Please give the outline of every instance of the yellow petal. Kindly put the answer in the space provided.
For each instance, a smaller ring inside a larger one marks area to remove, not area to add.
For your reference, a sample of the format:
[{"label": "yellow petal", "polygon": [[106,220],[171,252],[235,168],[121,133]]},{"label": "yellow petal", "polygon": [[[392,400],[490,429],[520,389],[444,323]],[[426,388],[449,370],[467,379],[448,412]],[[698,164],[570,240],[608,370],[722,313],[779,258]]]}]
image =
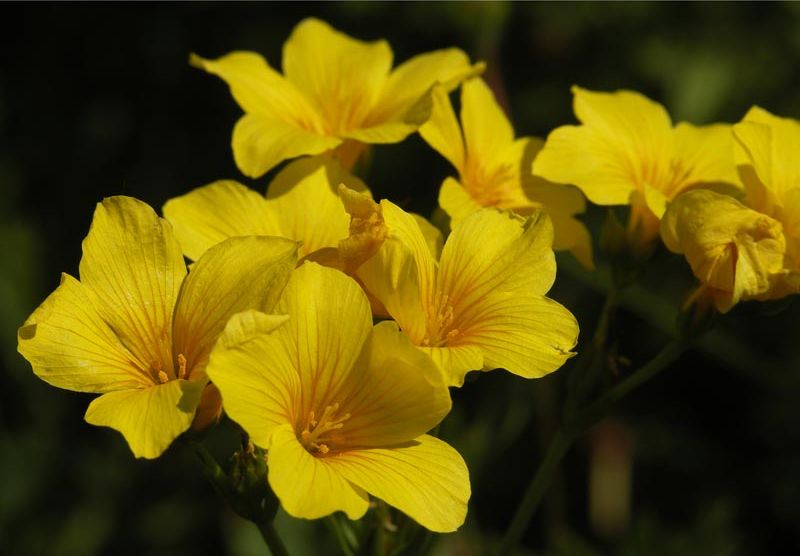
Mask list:
[{"label": "yellow petal", "polygon": [[514,141],[514,131],[508,119],[487,84],[480,78],[466,80],[462,85],[461,104],[461,119],[466,147],[468,157],[480,160],[490,160],[500,157],[505,150],[509,148]]},{"label": "yellow petal", "polygon": [[485,66],[481,63],[470,65],[468,56],[461,50],[454,48],[448,48],[418,55],[401,64],[393,70],[387,81],[380,98],[369,120],[374,123],[396,119],[405,113],[425,95],[434,84],[440,84],[445,93],[451,92],[462,80],[482,72]]},{"label": "yellow petal", "polygon": [[278,119],[265,117],[254,113],[248,113],[241,117],[236,124],[233,131],[232,144],[234,158],[239,169],[248,177],[257,178],[261,176],[283,160],[300,156],[318,154],[338,146],[343,141],[336,137],[318,134],[295,126]]},{"label": "yellow petal", "polygon": [[368,194],[368,190],[362,181],[345,171],[338,162],[328,157],[313,157],[300,159],[288,164],[275,178],[270,184],[267,194],[268,209],[278,226],[279,235],[302,242],[300,256],[328,247],[336,247],[340,241],[348,236],[350,219],[345,211],[338,194],[338,187],[343,184],[350,189]]},{"label": "yellow petal", "polygon": [[429,120],[419,128],[420,136],[433,148],[448,160],[459,171],[463,168],[465,161],[465,149],[460,127],[446,89],[441,86],[435,86],[432,91],[432,110]]},{"label": "yellow petal", "polygon": [[414,219],[419,227],[422,234],[425,240],[429,250],[434,260],[438,260],[440,254],[443,247],[444,241],[441,231],[424,217],[415,213],[411,213],[411,215]]},{"label": "yellow petal", "polygon": [[282,120],[301,129],[322,132],[322,127],[319,116],[305,97],[294,85],[270,67],[263,57],[253,52],[237,51],[213,60],[205,59],[193,54],[190,58],[191,64],[221,78],[228,84],[235,99],[245,112],[258,114],[266,118]]},{"label": "yellow petal", "polygon": [[313,101],[333,133],[337,134],[360,127],[378,97],[392,65],[392,53],[387,41],[366,42],[354,39],[336,30],[318,19],[309,18],[300,22],[293,30],[283,49],[283,69],[287,78]]},{"label": "yellow petal", "polygon": [[451,409],[450,396],[442,374],[430,358],[411,344],[407,336],[401,333],[395,323],[384,321],[375,326],[355,367],[342,387],[341,407],[353,416],[345,422],[342,433],[346,447],[383,446],[409,441],[434,428]]},{"label": "yellow petal", "polygon": [[[209,353],[231,317],[235,314],[250,309],[268,312],[275,306],[297,260],[297,243],[287,239],[263,236],[232,237],[208,250],[193,266],[184,284],[175,312],[174,339],[174,352],[176,359],[180,354],[185,357],[185,376],[193,376],[203,372]],[[179,378],[184,378],[179,368]]]},{"label": "yellow petal", "polygon": [[410,443],[391,448],[375,448],[348,451],[331,458],[323,458],[324,463],[347,480],[402,511],[427,529],[437,532],[452,532],[463,524],[467,510],[467,505],[471,492],[467,467],[458,452],[441,440],[425,435]]},{"label": "yellow petal", "polygon": [[592,202],[603,205],[627,204],[631,193],[646,183],[657,184],[668,171],[672,146],[672,131],[669,116],[661,105],[633,91],[618,91],[614,93],[599,93],[573,87],[575,113],[583,126],[563,126],[550,133],[544,147],[534,161],[533,173],[555,183],[573,184],[579,187]]},{"label": "yellow petal", "polygon": [[[674,165],[673,172],[680,175],[673,182],[672,188],[663,193],[671,199],[688,186],[696,184],[710,184],[725,183],[739,186],[739,181],[734,160],[734,138],[731,125],[725,124],[717,124],[699,127],[681,121],[674,129]],[[659,218],[664,214],[654,211]]]},{"label": "yellow petal", "polygon": [[567,359],[575,355],[572,351],[577,342],[578,324],[574,316],[560,304],[545,297],[525,292],[506,293],[495,291],[480,299],[459,323],[460,336],[450,344],[461,344],[479,347],[484,355],[484,370],[503,368],[525,378],[539,378],[561,367]]},{"label": "yellow petal", "polygon": [[693,190],[678,196],[670,205],[661,222],[661,235],[665,244],[671,251],[685,255],[696,277],[703,283],[724,294],[716,297],[718,310],[725,312],[740,300],[752,298],[763,294],[769,290],[776,274],[782,273],[785,248],[785,241],[780,223],[767,216],[746,207],[734,198],[707,190]]},{"label": "yellow petal", "polygon": [[369,501],[363,489],[352,484],[342,476],[336,468],[328,463],[330,458],[316,458],[306,451],[291,428],[288,425],[276,428],[272,435],[268,458],[268,478],[270,485],[287,513],[298,518],[317,519],[342,510],[350,519],[358,520],[367,512]]},{"label": "yellow petal", "polygon": [[462,221],[453,231],[443,249],[440,264],[438,289],[447,296],[458,321],[463,313],[492,291],[512,292],[517,290],[544,295],[550,288],[555,278],[555,261],[552,249],[553,232],[551,222],[543,211],[534,212],[530,217],[525,218],[492,209],[482,209]]},{"label": "yellow petal", "polygon": [[304,418],[312,411],[320,411],[328,405],[342,402],[337,398],[341,386],[350,372],[372,327],[372,318],[369,304],[362,290],[354,280],[339,271],[321,266],[315,263],[307,262],[293,272],[289,282],[274,312],[289,315],[290,321],[272,334],[277,339],[300,375],[302,392],[310,394],[304,399],[298,416]]},{"label": "yellow petal", "polygon": [[471,371],[476,371],[484,369],[484,357],[481,348],[475,345],[458,345],[454,346],[428,347],[418,348],[429,355],[442,372],[448,385],[454,387],[459,387],[463,386],[466,374]]},{"label": "yellow petal", "polygon": [[166,383],[144,388],[106,393],[92,401],[84,418],[90,424],[110,427],[122,433],[135,456],[151,459],[160,456],[174,440],[190,426],[204,386],[204,382],[179,380],[174,380]]},{"label": "yellow petal", "polygon": [[464,187],[456,180],[451,177],[449,177],[444,180],[440,189],[438,201],[442,209],[450,216],[451,222],[451,228],[455,227],[466,217],[479,210],[483,207],[471,197]]},{"label": "yellow petal", "polygon": [[380,204],[381,212],[386,225],[387,235],[380,248],[374,256],[361,265],[357,273],[367,290],[379,300],[415,344],[419,344],[425,334],[425,314],[423,310],[424,300],[433,295],[436,263],[432,256],[427,242],[414,217],[388,201],[384,200]]},{"label": "yellow petal", "polygon": [[430,118],[432,107],[431,95],[427,94],[422,97],[406,111],[397,117],[375,125],[363,124],[360,128],[341,133],[345,137],[363,143],[388,144],[400,142],[415,131]]},{"label": "yellow petal", "polygon": [[230,237],[250,235],[282,235],[276,216],[269,210],[269,205],[263,196],[241,184],[230,180],[221,180],[194,190],[180,197],[170,199],[163,207],[164,216],[172,225],[185,255],[192,260],[197,260],[209,248]]},{"label": "yellow petal", "polygon": [[269,448],[271,436],[275,428],[295,421],[293,405],[299,396],[299,378],[294,364],[285,348],[269,333],[285,325],[288,319],[284,316],[266,315],[252,311],[247,311],[233,316],[212,352],[206,371],[209,377],[221,392],[226,413],[249,434],[254,443],[264,448]]},{"label": "yellow petal", "polygon": [[150,207],[138,200],[122,196],[107,198],[97,206],[89,233],[83,243],[83,256],[80,263],[81,282],[90,290],[97,300],[95,306],[103,319],[116,333],[122,342],[141,363],[141,368],[164,372],[170,377],[174,377],[172,350],[172,317],[181,284],[186,273],[186,269],[181,250],[168,222],[158,217]]},{"label": "yellow petal", "polygon": [[30,362],[35,374],[54,386],[75,391],[102,393],[116,390],[137,388],[151,385],[155,382],[149,372],[140,368],[135,358],[120,342],[117,336],[102,319],[94,307],[94,303],[82,284],[64,273],[60,285],[36,310],[18,331],[18,351]]}]

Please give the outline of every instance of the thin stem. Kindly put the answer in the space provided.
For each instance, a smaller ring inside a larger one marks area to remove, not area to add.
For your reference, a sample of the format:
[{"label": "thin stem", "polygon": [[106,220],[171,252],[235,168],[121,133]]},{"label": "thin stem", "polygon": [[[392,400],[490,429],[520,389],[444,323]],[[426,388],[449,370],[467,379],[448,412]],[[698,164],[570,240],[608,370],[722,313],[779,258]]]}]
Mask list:
[{"label": "thin stem", "polygon": [[547,489],[560,462],[576,438],[599,419],[606,415],[613,404],[658,374],[676,360],[685,350],[687,346],[685,341],[678,339],[669,343],[653,359],[603,394],[595,401],[564,424],[555,434],[540,465],[532,479],[517,509],[510,525],[504,536],[499,552],[500,556],[511,554],[526,530]]},{"label": "thin stem", "polygon": [[272,520],[267,520],[257,524],[263,538],[273,556],[290,556],[283,542],[279,536]]},{"label": "thin stem", "polygon": [[324,519],[324,522],[336,538],[339,546],[342,552],[345,556],[355,556],[356,552],[355,551],[356,547],[347,539],[347,534],[343,529],[340,521],[336,515],[332,514]]}]

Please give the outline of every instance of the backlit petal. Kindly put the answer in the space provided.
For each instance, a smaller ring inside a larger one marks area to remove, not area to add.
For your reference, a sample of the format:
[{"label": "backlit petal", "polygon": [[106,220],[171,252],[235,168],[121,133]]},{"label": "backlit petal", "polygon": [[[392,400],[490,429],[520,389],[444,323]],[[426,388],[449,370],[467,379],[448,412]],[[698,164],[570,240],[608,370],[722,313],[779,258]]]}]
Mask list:
[{"label": "backlit petal", "polygon": [[495,99],[491,90],[481,78],[466,80],[462,85],[461,96],[461,119],[466,147],[468,157],[488,161],[501,157],[514,141],[514,131],[507,117]]},{"label": "backlit petal", "polygon": [[106,199],[97,206],[89,233],[83,243],[83,256],[80,263],[80,280],[96,297],[96,307],[103,319],[116,333],[122,342],[141,363],[141,368],[161,371],[174,378],[172,351],[172,317],[181,284],[186,273],[182,252],[169,223],[158,217],[149,206],[133,198],[119,196]]},{"label": "backlit petal", "polygon": [[409,443],[390,448],[375,448],[349,451],[324,460],[328,466],[351,482],[403,512],[427,529],[437,532],[455,531],[464,521],[471,492],[467,467],[458,452],[444,442],[432,436],[425,435]]},{"label": "backlit petal", "polygon": [[352,520],[360,519],[367,511],[369,502],[366,493],[360,488],[347,481],[335,466],[329,464],[328,458],[316,458],[304,449],[290,426],[277,427],[271,438],[268,456],[268,480],[285,511],[294,517],[309,519],[317,519],[341,510]]},{"label": "backlit petal", "polygon": [[241,117],[236,124],[233,131],[232,144],[234,158],[239,169],[248,177],[257,178],[261,176],[283,160],[300,156],[318,154],[337,146],[343,141],[339,138],[315,133],[274,118],[268,118],[252,112]]},{"label": "backlit petal", "polygon": [[221,180],[194,190],[182,196],[171,199],[164,205],[163,212],[165,217],[173,226],[176,235],[186,256],[196,261],[209,248],[230,237],[252,235],[282,235],[276,217],[269,209],[269,205],[263,196],[241,184],[230,180]]},{"label": "backlit petal", "polygon": [[82,284],[64,273],[60,285],[36,310],[18,331],[18,351],[30,362],[34,372],[45,381],[57,387],[75,391],[100,393],[123,389],[130,389],[152,385],[154,377],[145,369],[139,368],[139,364],[133,356],[120,342],[117,336],[102,319],[94,307],[94,303]]},{"label": "backlit petal", "polygon": [[208,250],[193,266],[184,283],[175,312],[174,345],[174,354],[176,358],[181,354],[186,358],[186,374],[203,372],[209,353],[232,315],[250,309],[270,312],[277,302],[297,259],[297,246],[295,242],[287,239],[264,236],[232,237]]},{"label": "backlit petal", "polygon": [[438,201],[442,209],[450,216],[451,222],[451,227],[455,227],[466,217],[483,208],[482,206],[473,199],[462,185],[455,178],[449,177],[443,181],[440,189]]},{"label": "backlit petal", "polygon": [[204,382],[194,381],[174,380],[166,383],[139,389],[110,392],[95,399],[86,411],[85,420],[90,424],[110,427],[122,433],[135,456],[151,459],[160,456],[173,441],[190,426],[204,386]]},{"label": "backlit petal", "polygon": [[449,387],[462,387],[466,374],[471,371],[478,371],[484,369],[484,356],[481,348],[475,345],[458,345],[456,346],[428,347],[420,347],[419,349],[429,355],[442,372]]},{"label": "backlit petal", "polygon": [[459,171],[463,168],[465,161],[465,149],[460,127],[446,89],[441,86],[437,86],[431,91],[433,105],[430,118],[419,130],[421,137],[433,148],[448,160]]}]

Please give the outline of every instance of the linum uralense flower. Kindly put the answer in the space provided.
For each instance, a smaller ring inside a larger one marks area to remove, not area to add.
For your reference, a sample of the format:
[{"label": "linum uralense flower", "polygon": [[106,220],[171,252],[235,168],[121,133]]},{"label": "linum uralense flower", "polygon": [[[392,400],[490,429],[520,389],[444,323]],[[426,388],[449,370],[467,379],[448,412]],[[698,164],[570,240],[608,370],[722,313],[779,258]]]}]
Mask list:
[{"label": "linum uralense flower", "polygon": [[274,312],[288,316],[286,323],[273,330],[273,322],[267,319],[267,331],[260,330],[265,315],[250,310],[232,318],[212,355],[207,371],[221,392],[228,415],[245,429],[254,443],[268,451],[268,481],[286,511],[292,516],[313,519],[343,510],[352,520],[362,517],[369,507],[368,493],[397,508],[428,529],[440,532],[453,531],[464,522],[470,490],[467,468],[459,454],[445,442],[427,434],[448,412],[452,403],[442,375],[427,355],[414,348],[393,322],[382,322],[373,327],[368,300],[354,280],[338,271],[308,261],[294,271]]},{"label": "linum uralense flower", "polygon": [[553,233],[549,217],[540,209],[526,217],[495,209],[481,209],[457,223],[438,256],[425,236],[415,218],[386,199],[377,204],[366,196],[340,187],[346,208],[359,216],[351,221],[351,236],[339,246],[345,259],[358,257],[346,252],[352,249],[366,251],[355,273],[368,292],[379,300],[415,346],[431,356],[444,373],[448,385],[461,386],[468,371],[503,368],[522,377],[537,378],[557,369],[572,356],[578,333],[578,322],[566,308],[545,296],[554,282],[556,267],[552,249]]},{"label": "linum uralense flower", "polygon": [[554,249],[559,250],[570,250],[587,268],[592,266],[591,240],[587,228],[573,216],[585,210],[585,200],[580,191],[571,186],[551,183],[531,174],[531,162],[544,144],[540,139],[532,137],[515,138],[512,126],[486,83],[480,77],[463,81],[461,89],[460,127],[446,90],[438,86],[434,89],[432,117],[419,130],[420,135],[455,167],[458,173],[458,179],[447,177],[442,184],[439,193],[439,204],[450,217],[452,225],[456,225],[465,217],[483,207],[510,209],[519,214],[528,214],[538,208],[544,208],[552,220],[554,229]]},{"label": "linum uralense flower", "polygon": [[668,208],[660,231],[665,243],[673,252],[684,254],[703,288],[707,289],[719,311],[726,312],[739,301],[751,299],[762,300],[776,299],[800,291],[800,164],[795,156],[800,146],[800,121],[775,116],[760,108],[754,106],[740,123],[733,125],[733,133],[740,149],[738,153],[738,170],[746,191],[739,199],[711,191],[692,191],[678,197]]},{"label": "linum uralense flower", "polygon": [[232,142],[234,157],[239,168],[246,176],[259,177],[283,160],[307,154],[318,154],[334,149],[347,168],[354,163],[366,144],[400,142],[428,119],[430,112],[429,89],[438,82],[450,90],[466,77],[482,71],[483,64],[471,65],[467,56],[459,49],[449,48],[415,56],[392,70],[393,54],[386,40],[366,42],[351,38],[317,19],[310,18],[302,21],[295,27],[283,48],[282,66],[283,74],[277,73],[258,53],[238,51],[213,60],[192,56],[191,63],[221,78],[229,85],[233,96],[245,113],[234,127]]},{"label": "linum uralense flower", "polygon": [[299,257],[327,247],[334,247],[349,234],[349,218],[342,205],[337,192],[338,185],[342,183],[355,190],[366,192],[367,188],[362,181],[346,172],[336,160],[326,156],[303,157],[290,163],[278,173],[268,186],[266,197],[241,184],[231,180],[220,180],[168,201],[163,208],[164,216],[173,226],[176,235],[187,257],[195,261],[208,249],[226,238],[244,235],[261,235],[285,237],[300,242]]},{"label": "linum uralense flower", "polygon": [[205,368],[217,338],[232,315],[248,309],[270,310],[277,300],[296,262],[296,243],[287,239],[262,237],[242,237],[230,239],[208,250],[188,271],[169,222],[159,218],[149,206],[131,197],[109,197],[97,206],[89,233],[83,243],[83,254],[80,264],[80,281],[64,273],[59,287],[39,306],[18,331],[18,348],[40,378],[55,386],[75,391],[103,394],[92,401],[84,418],[91,424],[111,427],[122,433],[136,457],[157,458],[174,439],[190,427],[202,392],[208,381]]},{"label": "linum uralense flower", "polygon": [[673,127],[670,117],[663,106],[636,92],[623,90],[611,93],[595,92],[573,86],[574,112],[581,124],[562,126],[551,132],[533,164],[533,173],[553,182],[577,185],[597,205],[631,205],[629,231],[639,244],[646,244],[658,237],[660,220],[669,201],[685,190],[704,184],[738,184],[734,162],[734,147],[729,125],[719,124],[699,127],[683,122]]}]

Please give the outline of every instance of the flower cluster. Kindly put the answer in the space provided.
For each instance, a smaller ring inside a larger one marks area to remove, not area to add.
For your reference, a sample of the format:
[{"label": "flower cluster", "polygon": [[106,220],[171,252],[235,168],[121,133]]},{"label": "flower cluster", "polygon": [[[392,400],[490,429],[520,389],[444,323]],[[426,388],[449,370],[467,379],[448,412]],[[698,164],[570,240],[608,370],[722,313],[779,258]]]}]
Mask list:
[{"label": "flower cluster", "polygon": [[[595,265],[591,237],[579,218],[588,200],[600,205],[631,205],[627,241],[645,247],[660,238],[670,250],[684,255],[720,312],[741,300],[777,298],[800,290],[800,165],[792,156],[800,140],[800,124],[754,107],[739,124],[698,127],[683,122],[674,127],[663,107],[635,92],[597,93],[574,87],[574,108],[581,125],[559,127],[546,139],[519,137],[480,74],[485,67],[454,48],[419,55],[392,69],[392,53],[386,41],[364,42],[348,37],[315,18],[300,22],[284,45],[281,74],[256,53],[235,52],[214,60],[192,55],[190,63],[224,80],[244,113],[232,130],[233,157],[243,174],[257,179],[284,162],[262,195],[232,180],[217,181],[166,202],[161,219],[148,205],[129,197],[111,197],[99,203],[83,247],[79,280],[67,275],[18,331],[19,350],[40,378],[62,389],[101,394],[90,403],[85,421],[120,431],[136,457],[158,458],[179,435],[216,423],[222,411],[267,453],[268,483],[289,515],[313,520],[341,510],[353,520],[365,515],[373,495],[432,531],[454,531],[464,522],[471,490],[466,464],[455,449],[431,433],[452,409],[449,388],[462,386],[468,372],[504,369],[523,378],[539,378],[560,368],[574,354],[579,326],[569,310],[546,296],[557,274],[553,249],[571,252],[588,270]],[[455,167],[439,188],[439,204],[451,221],[444,231],[386,199],[376,201],[370,186],[351,173],[372,145],[397,143],[415,132]],[[449,95],[460,86],[460,114],[457,118]]]}]

